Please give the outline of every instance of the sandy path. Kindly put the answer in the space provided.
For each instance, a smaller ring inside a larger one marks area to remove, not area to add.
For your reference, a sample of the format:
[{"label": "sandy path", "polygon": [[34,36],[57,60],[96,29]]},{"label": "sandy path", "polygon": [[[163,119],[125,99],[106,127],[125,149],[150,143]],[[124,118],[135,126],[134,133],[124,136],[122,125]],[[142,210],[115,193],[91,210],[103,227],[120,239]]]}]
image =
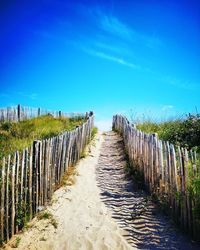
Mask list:
[{"label": "sandy path", "polygon": [[[77,167],[76,185],[61,188],[55,192],[53,199],[53,204],[47,208],[58,223],[58,227],[54,228],[50,220],[35,220],[31,223],[32,227],[27,230],[19,236],[21,239],[18,249],[35,249],[48,250],[52,249],[67,250],[89,250],[91,249],[96,250],[113,249],[111,250],[127,249],[200,249],[197,245],[192,245],[188,239],[175,230],[168,219],[158,212],[152,202],[147,199],[147,195],[143,192],[135,188],[131,180],[125,174],[124,169],[126,162],[122,140],[119,135],[113,132],[109,132],[103,135],[98,135],[96,141],[96,146],[91,145],[89,149],[89,155],[80,161]],[[7,249],[12,249],[8,245]]]},{"label": "sandy path", "polygon": [[[122,236],[125,233],[111,217],[111,212],[100,199],[100,188],[97,186],[95,170],[98,160],[103,137],[98,135],[96,141],[95,146],[91,144],[89,151],[90,151],[89,156],[81,160],[77,166],[77,173],[75,185],[61,188],[55,192],[53,199],[54,203],[48,209],[58,223],[57,230],[50,222],[50,220],[40,220],[34,219],[30,228],[23,233],[17,236],[21,238],[18,248],[24,250],[33,249],[48,250],[52,249],[67,250],[88,250],[93,249],[97,250],[118,249],[133,249]],[[6,249],[12,249],[8,245]]]},{"label": "sandy path", "polygon": [[124,146],[122,138],[114,132],[108,132],[105,136],[101,149],[101,153],[98,161],[98,165],[96,169],[98,186],[101,188],[101,198],[106,205],[112,212],[112,216],[115,220],[126,232],[124,236],[131,245],[136,246],[140,249],[179,249],[183,250],[196,249],[200,249],[200,245],[192,244],[188,238],[180,233],[172,224],[169,218],[160,213],[152,202],[148,198],[147,194],[141,190],[138,190],[133,184],[133,180],[128,177],[124,171],[126,164],[126,158],[124,152]]}]

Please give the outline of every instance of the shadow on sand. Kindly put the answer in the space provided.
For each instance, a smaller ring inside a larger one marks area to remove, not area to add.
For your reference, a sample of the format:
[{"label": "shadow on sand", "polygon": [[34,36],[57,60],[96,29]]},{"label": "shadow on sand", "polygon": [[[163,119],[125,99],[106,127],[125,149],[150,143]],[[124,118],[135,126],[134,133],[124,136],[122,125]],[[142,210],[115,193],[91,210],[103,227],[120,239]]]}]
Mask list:
[{"label": "shadow on sand", "polygon": [[188,249],[200,249],[200,246],[191,242],[187,237],[179,232],[173,225],[169,218],[160,213],[152,202],[148,198],[147,194],[145,192],[134,187],[133,182],[125,173],[126,160],[122,138],[113,132],[109,132],[104,135],[104,141],[102,145],[101,152],[96,170],[97,182],[101,190],[101,199],[112,212],[113,218],[115,219],[122,229],[126,230],[126,235],[124,235],[129,243],[139,249]]}]

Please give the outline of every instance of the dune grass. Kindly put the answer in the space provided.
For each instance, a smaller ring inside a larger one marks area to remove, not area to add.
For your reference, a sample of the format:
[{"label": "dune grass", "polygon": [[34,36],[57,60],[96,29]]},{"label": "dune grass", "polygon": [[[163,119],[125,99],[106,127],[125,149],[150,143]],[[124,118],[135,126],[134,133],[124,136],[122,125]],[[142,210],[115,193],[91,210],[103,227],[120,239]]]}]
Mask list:
[{"label": "dune grass", "polygon": [[185,147],[189,149],[195,148],[196,151],[200,151],[199,149],[200,147],[200,114],[188,114],[188,115],[181,117],[183,118],[178,118],[167,121],[161,122],[156,122],[150,119],[144,120],[143,121],[137,120],[136,125],[137,129],[139,129],[147,133],[157,133],[159,139],[172,143],[175,145],[180,145],[181,147]]},{"label": "dune grass", "polygon": [[74,129],[85,121],[82,117],[66,118],[63,117],[59,118],[55,118],[49,115],[47,115],[16,123],[12,122],[0,122],[0,160],[3,157],[13,153],[17,150],[21,150],[31,145],[34,140],[40,140],[49,138],[55,136],[64,132],[65,131],[69,131]]}]

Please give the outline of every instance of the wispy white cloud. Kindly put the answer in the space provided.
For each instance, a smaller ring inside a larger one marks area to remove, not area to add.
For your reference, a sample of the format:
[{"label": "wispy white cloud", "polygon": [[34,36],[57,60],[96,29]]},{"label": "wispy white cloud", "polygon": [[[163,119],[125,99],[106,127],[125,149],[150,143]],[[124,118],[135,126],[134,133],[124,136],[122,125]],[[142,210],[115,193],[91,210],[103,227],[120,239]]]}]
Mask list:
[{"label": "wispy white cloud", "polygon": [[198,89],[200,84],[189,81],[176,78],[163,74],[150,68],[127,60],[122,57],[113,55],[113,53],[108,53],[101,50],[92,49],[89,47],[85,47],[81,44],[79,43],[75,43],[76,48],[77,47],[86,53],[90,55],[114,62],[118,64],[123,65],[130,68],[134,70],[139,70],[146,73],[151,74],[156,80],[160,82],[160,84],[172,85],[178,88],[193,91],[197,89]]},{"label": "wispy white cloud", "polygon": [[117,54],[121,54],[125,55],[132,54],[131,50],[127,48],[127,46],[117,43],[119,44],[112,44],[112,42],[110,41],[105,41],[107,42],[103,41],[99,40],[99,41],[97,40],[93,42],[94,47],[98,48],[99,50],[99,48],[103,50],[112,52]]},{"label": "wispy white cloud", "polygon": [[85,52],[91,55],[102,58],[106,60],[112,61],[117,63],[128,67],[134,69],[140,69],[142,68],[138,65],[133,63],[128,62],[125,60],[119,57],[116,57],[105,53],[100,51],[97,51],[89,49],[84,49]]},{"label": "wispy white cloud", "polygon": [[97,6],[90,8],[86,7],[85,5],[79,4],[76,10],[82,15],[84,15],[87,19],[89,18],[92,23],[96,25],[96,33],[98,34],[102,33],[106,35],[110,35],[114,37],[119,40],[119,39],[128,42],[134,43],[139,46],[144,46],[150,49],[155,49],[164,45],[163,40],[162,42],[158,34],[152,33],[147,34],[147,33],[140,31],[142,30],[137,30],[134,26],[129,23],[127,23],[116,15],[114,15],[114,12],[109,9],[109,11],[102,8],[103,7]]},{"label": "wispy white cloud", "polygon": [[136,30],[133,26],[124,22],[112,13],[104,12],[100,7],[90,8],[90,9],[84,6],[80,7],[80,8],[82,16],[84,14],[91,19],[96,26],[96,36],[92,38],[89,34],[84,36],[82,35],[77,37],[76,41],[71,41],[71,44],[75,45],[78,48],[90,55],[104,59],[130,68],[134,70],[140,70],[141,72],[150,74],[152,78],[153,77],[161,84],[172,85],[177,88],[190,90],[191,91],[197,89],[199,85],[190,81],[169,76],[154,69],[150,66],[144,64],[145,60],[138,58],[137,53],[134,53],[134,49],[145,47],[150,49],[163,48],[165,45],[161,39],[160,40],[159,34],[153,33],[151,34]]},{"label": "wispy white cloud", "polygon": [[143,32],[137,30],[129,24],[126,23],[121,20],[116,16],[112,15],[114,14],[109,14],[103,11],[99,8],[94,8],[94,9],[90,11],[93,15],[92,15],[96,22],[98,27],[106,33],[110,33],[110,34],[127,41],[128,42],[134,43],[140,46],[142,45],[151,49],[155,49],[163,46],[164,44],[163,42],[157,34],[146,34]]},{"label": "wispy white cloud", "polygon": [[113,16],[103,15],[105,14],[102,14],[100,20],[100,26],[104,31],[109,32],[113,34],[117,35],[123,38],[130,39],[132,38],[133,33],[132,29],[128,27],[129,26],[123,23],[117,18]]},{"label": "wispy white cloud", "polygon": [[175,107],[172,105],[165,105],[160,109],[163,111],[165,111],[173,109]]}]

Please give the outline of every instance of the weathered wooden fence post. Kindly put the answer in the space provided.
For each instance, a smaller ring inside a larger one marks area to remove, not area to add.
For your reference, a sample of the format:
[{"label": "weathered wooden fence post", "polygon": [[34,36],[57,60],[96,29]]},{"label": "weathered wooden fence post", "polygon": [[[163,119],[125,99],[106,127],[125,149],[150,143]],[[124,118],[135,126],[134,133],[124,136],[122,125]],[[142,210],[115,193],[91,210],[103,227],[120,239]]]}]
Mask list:
[{"label": "weathered wooden fence post", "polygon": [[38,108],[38,115],[37,113],[38,117],[41,115],[41,108]]},{"label": "weathered wooden fence post", "polygon": [[21,121],[21,106],[22,105],[18,104],[17,109],[17,116],[18,114],[17,118],[18,116],[18,121]]}]

